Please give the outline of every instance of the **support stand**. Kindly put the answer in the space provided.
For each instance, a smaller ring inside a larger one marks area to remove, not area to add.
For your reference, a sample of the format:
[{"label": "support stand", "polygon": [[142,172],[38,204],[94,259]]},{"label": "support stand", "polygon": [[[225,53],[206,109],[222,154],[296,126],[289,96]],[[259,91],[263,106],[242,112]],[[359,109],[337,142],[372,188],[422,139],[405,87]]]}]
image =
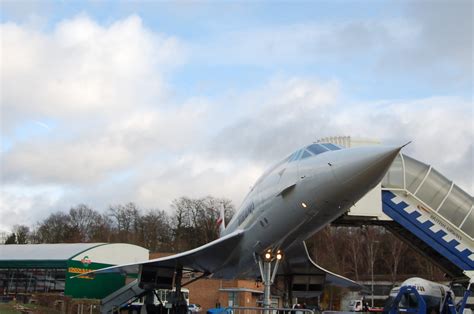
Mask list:
[{"label": "support stand", "polygon": [[[271,287],[274,282],[278,269],[279,264],[282,256],[279,251],[275,257],[272,256],[271,252],[267,252],[263,257],[258,256],[258,263],[263,285],[264,285],[264,289],[263,308],[267,309],[271,308]],[[273,271],[272,268],[272,263],[273,265]],[[266,312],[269,313],[269,311]]]},{"label": "support stand", "polygon": [[156,311],[154,303],[154,296],[155,298],[154,291],[152,290],[147,290],[144,296],[144,302],[141,309],[140,313],[145,313],[149,314],[151,313],[155,313]]},{"label": "support stand", "polygon": [[293,300],[292,287],[293,277],[291,276],[285,276],[283,281],[284,283],[284,307],[288,308],[292,308],[293,304]]},{"label": "support stand", "polygon": [[175,289],[173,293],[171,293],[171,297],[169,300],[169,304],[171,304],[171,307],[169,313],[172,314],[186,314],[187,312],[187,304],[185,298],[184,298],[181,290],[182,286],[182,282],[183,270],[182,268],[177,268],[175,274],[174,281],[174,285]]}]

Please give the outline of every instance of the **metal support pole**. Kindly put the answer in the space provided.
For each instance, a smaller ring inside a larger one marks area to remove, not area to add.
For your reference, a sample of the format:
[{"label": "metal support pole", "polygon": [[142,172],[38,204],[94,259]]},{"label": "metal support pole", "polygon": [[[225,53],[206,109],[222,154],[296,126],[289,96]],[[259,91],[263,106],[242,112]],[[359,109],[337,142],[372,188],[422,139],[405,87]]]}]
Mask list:
[{"label": "metal support pole", "polygon": [[177,293],[181,293],[181,289],[182,285],[181,283],[182,279],[182,275],[183,271],[182,268],[178,268],[176,269],[175,282],[175,292]]},{"label": "metal support pole", "polygon": [[292,291],[293,279],[292,277],[289,277],[288,282],[288,293],[289,307],[291,308],[293,305],[293,295]]},{"label": "metal support pole", "polygon": [[276,259],[274,267],[273,272],[271,275],[270,285],[271,284],[273,284],[276,276],[280,260],[278,259]]},{"label": "metal support pole", "polygon": [[[263,261],[261,257],[258,257],[258,264],[264,287],[263,306],[266,310],[265,313],[270,313],[269,310],[271,307],[271,287],[274,282],[278,269],[279,263],[279,259],[263,259]],[[275,261],[273,268],[272,272],[272,262]]]},{"label": "metal support pole", "polygon": [[[374,263],[372,259],[371,264],[371,306],[373,309],[374,305]],[[372,247],[372,244],[371,245]],[[372,255],[372,252],[371,253]]]},{"label": "metal support pole", "polygon": [[269,309],[271,306],[271,262],[269,261],[264,262],[265,277],[264,282],[264,300],[263,304],[264,308]]},{"label": "metal support pole", "polygon": [[371,307],[374,307],[374,284],[375,286],[374,279],[374,273],[375,255],[375,250],[374,245],[377,246],[379,242],[380,241],[372,241],[370,244],[370,253],[371,273]]},{"label": "metal support pole", "polygon": [[181,266],[176,269],[175,278],[175,292],[173,297],[172,308],[172,313],[180,314],[184,314],[187,313],[187,305],[184,297],[181,291],[182,285],[183,270]]},{"label": "metal support pole", "polygon": [[143,302],[146,308],[147,303],[148,304],[154,304],[154,295],[153,290],[147,290],[145,295],[144,298],[144,302]]}]

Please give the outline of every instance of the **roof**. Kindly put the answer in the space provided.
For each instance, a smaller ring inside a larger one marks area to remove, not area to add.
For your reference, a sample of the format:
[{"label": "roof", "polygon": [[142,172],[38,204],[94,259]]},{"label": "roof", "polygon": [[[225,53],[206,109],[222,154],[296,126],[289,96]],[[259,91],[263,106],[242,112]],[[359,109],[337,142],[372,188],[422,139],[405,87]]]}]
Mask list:
[{"label": "roof", "polygon": [[16,245],[12,244],[8,245],[0,245],[0,267],[38,267],[59,268],[66,267],[66,261],[79,254],[92,248],[107,244],[105,243],[68,243],[66,244],[24,244]]},{"label": "roof", "polygon": [[69,243],[65,244],[38,244],[0,245],[0,261],[5,260],[67,260],[84,251],[100,245],[104,245],[105,243]]},{"label": "roof", "polygon": [[224,292],[249,292],[257,294],[263,294],[263,291],[254,289],[244,288],[222,288],[218,290]]}]

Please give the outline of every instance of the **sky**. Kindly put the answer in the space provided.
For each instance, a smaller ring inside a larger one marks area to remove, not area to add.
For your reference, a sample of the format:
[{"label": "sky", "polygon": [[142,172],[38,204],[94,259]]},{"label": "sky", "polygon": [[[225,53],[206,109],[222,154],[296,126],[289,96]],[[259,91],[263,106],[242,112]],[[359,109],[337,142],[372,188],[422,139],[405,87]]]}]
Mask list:
[{"label": "sky", "polygon": [[230,198],[237,207],[259,175],[271,164],[298,148],[322,137],[346,135],[378,139],[389,146],[413,141],[403,152],[434,167],[472,195],[473,191],[474,138],[473,89],[473,1],[271,1],[168,2],[140,1],[8,1],[0,0],[1,63],[0,108],[0,230],[9,231],[15,223],[33,226],[53,212],[65,211],[81,202],[103,212],[111,205],[134,202],[143,209],[163,209],[169,211],[172,200],[181,196],[200,197],[208,195]]}]

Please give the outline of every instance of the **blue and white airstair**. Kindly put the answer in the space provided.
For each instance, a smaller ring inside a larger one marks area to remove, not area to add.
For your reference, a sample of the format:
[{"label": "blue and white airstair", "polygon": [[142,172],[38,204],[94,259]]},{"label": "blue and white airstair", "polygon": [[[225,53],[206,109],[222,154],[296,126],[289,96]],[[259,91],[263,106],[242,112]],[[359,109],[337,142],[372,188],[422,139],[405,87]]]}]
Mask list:
[{"label": "blue and white airstair", "polygon": [[467,275],[474,271],[474,222],[473,197],[449,180],[434,168],[404,154],[399,154],[382,182],[382,211],[390,218],[395,221],[453,264]]},{"label": "blue and white airstair", "polygon": [[394,161],[380,186],[376,188],[354,206],[347,215],[339,219],[336,223],[349,225],[360,224],[371,224],[382,225],[401,237],[409,244],[441,267],[452,279],[459,278],[474,277],[474,221],[473,200],[472,196],[431,166],[406,155],[400,153]]}]

